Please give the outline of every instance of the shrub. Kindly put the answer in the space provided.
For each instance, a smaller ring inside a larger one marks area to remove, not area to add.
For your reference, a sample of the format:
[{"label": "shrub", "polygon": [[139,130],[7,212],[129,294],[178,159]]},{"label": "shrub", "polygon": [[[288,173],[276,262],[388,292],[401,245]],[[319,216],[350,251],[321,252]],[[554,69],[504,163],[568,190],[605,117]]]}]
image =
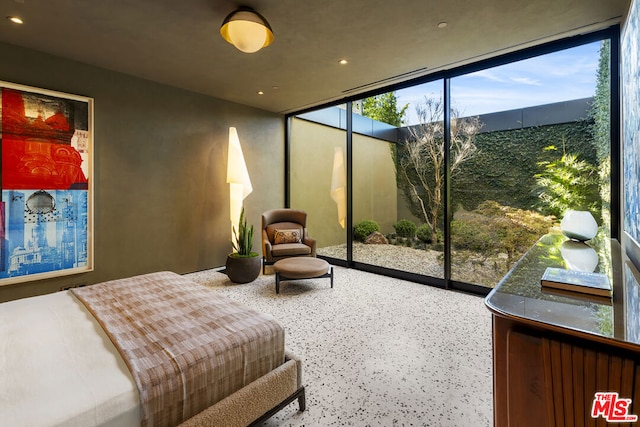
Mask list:
[{"label": "shrub", "polygon": [[484,201],[474,211],[457,214],[457,219],[451,222],[451,243],[456,250],[468,250],[476,252],[485,257],[504,253],[508,256],[506,262],[508,268],[537,241],[539,237],[547,233],[553,224],[553,218],[544,216],[534,211],[523,210],[501,205],[494,201]]},{"label": "shrub", "polygon": [[491,224],[484,218],[467,217],[463,220],[453,220],[451,223],[451,242],[454,248],[460,250],[468,250],[476,252],[486,256],[493,252],[495,242],[491,233]]},{"label": "shrub", "polygon": [[416,226],[411,220],[401,219],[395,224],[393,226],[396,232],[399,237],[414,238],[416,231]]},{"label": "shrub", "polygon": [[353,230],[354,238],[359,241],[364,241],[372,232],[380,231],[380,227],[375,221],[371,220],[363,220],[355,225]]},{"label": "shrub", "polygon": [[416,237],[421,241],[428,244],[432,243],[432,234],[431,227],[427,224],[423,224],[416,229]]}]

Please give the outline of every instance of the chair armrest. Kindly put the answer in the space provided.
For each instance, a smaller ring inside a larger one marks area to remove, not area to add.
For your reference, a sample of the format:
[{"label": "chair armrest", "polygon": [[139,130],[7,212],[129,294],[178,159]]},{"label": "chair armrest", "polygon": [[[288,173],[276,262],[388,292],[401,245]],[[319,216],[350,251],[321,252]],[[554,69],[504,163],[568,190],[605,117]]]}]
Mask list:
[{"label": "chair armrest", "polygon": [[316,257],[316,240],[309,237],[307,233],[307,229],[305,228],[304,230],[304,234],[303,243],[311,248],[311,254],[309,254],[313,257]]},{"label": "chair armrest", "polygon": [[262,231],[263,253],[264,258],[268,261],[271,261],[272,257],[272,245],[268,238],[267,232],[264,228]]}]

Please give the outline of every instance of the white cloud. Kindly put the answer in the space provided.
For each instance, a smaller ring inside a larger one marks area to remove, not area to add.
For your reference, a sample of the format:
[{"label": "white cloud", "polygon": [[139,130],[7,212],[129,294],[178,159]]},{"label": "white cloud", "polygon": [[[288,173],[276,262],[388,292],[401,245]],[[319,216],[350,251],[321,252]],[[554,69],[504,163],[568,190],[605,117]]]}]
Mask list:
[{"label": "white cloud", "polygon": [[516,83],[527,85],[536,86],[540,86],[544,85],[539,80],[528,77],[511,77],[512,81]]},{"label": "white cloud", "polygon": [[500,76],[496,71],[496,69],[486,69],[488,70],[483,70],[472,73],[467,75],[461,76],[461,78],[466,79],[471,79],[480,78],[495,82],[505,83],[509,80]]}]

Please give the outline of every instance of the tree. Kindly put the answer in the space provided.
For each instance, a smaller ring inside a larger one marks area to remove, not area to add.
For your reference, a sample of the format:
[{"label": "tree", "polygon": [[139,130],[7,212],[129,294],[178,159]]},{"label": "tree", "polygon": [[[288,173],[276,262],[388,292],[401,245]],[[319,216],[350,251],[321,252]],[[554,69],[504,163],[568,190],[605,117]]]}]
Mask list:
[{"label": "tree", "polygon": [[592,107],[589,115],[593,122],[592,129],[598,164],[598,172],[600,176],[600,187],[601,205],[600,207],[603,223],[608,229],[610,222],[610,173],[611,167],[610,144],[610,105],[611,101],[610,90],[610,40],[603,40],[600,48],[599,65],[597,73],[597,77],[596,90]]},{"label": "tree", "polygon": [[599,162],[607,161],[610,157],[610,105],[611,101],[610,90],[610,40],[604,40],[601,44],[599,56],[599,64],[597,72],[597,76],[596,89],[593,103],[588,116],[593,120],[593,126],[592,130],[594,137],[594,142]]},{"label": "tree", "polygon": [[[416,105],[416,111],[420,124],[408,128],[409,135],[404,143],[399,146],[396,155],[396,162],[398,186],[402,189],[411,211],[431,227],[433,243],[438,242],[438,219],[441,214],[443,200],[442,195],[444,180],[445,155],[444,124],[444,103],[442,99],[438,100],[426,97],[424,103]],[[452,109],[450,123],[450,156],[449,169],[451,174],[455,173],[463,163],[473,157],[477,150],[474,140],[482,125],[478,116],[461,118],[457,110]]]},{"label": "tree", "polygon": [[362,115],[378,121],[398,127],[402,126],[404,123],[404,119],[408,104],[405,104],[402,108],[398,109],[395,92],[390,92],[363,99],[362,104]]}]

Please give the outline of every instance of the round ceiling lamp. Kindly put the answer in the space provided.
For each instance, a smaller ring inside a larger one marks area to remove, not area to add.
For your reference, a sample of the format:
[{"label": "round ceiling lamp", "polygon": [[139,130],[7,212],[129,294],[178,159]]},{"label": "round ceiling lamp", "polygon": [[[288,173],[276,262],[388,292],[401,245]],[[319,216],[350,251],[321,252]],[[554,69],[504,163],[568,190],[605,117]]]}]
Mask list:
[{"label": "round ceiling lamp", "polygon": [[245,7],[241,7],[228,15],[224,20],[220,29],[220,33],[223,38],[241,51],[247,53],[253,53],[271,44],[274,39],[274,34],[269,24],[265,18],[251,8]]}]

